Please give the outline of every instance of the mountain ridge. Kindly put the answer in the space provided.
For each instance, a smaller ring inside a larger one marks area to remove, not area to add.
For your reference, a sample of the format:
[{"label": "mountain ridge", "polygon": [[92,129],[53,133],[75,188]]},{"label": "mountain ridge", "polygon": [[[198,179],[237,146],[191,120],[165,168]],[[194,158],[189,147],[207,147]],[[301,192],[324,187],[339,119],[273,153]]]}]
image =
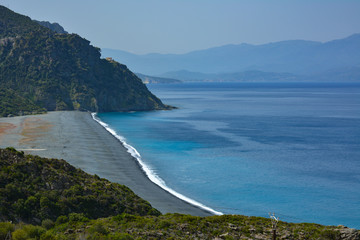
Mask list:
[{"label": "mountain ridge", "polygon": [[345,38],[325,42],[321,42],[302,40],[289,40],[258,45],[244,44],[232,44],[201,50],[194,51],[183,54],[154,54],[138,55],[119,50],[107,49],[102,49],[102,56],[110,56],[127,64],[134,71],[149,75],[158,76],[164,76],[164,73],[185,70],[191,72],[197,72],[207,74],[214,74],[253,71],[271,72],[280,73],[290,73],[296,75],[317,76],[335,69],[349,69],[353,67],[360,66],[360,34],[354,34]]},{"label": "mountain ridge", "polygon": [[179,70],[181,71],[168,72],[161,75],[163,77],[167,78],[182,79],[183,81],[196,82],[202,81],[213,82],[239,82],[237,81],[246,82],[277,82],[282,81],[291,82],[302,81],[307,80],[305,76],[296,75],[289,73],[264,72],[255,70],[251,70],[242,72],[222,73],[214,74],[209,74],[197,72],[192,72],[184,70]]}]

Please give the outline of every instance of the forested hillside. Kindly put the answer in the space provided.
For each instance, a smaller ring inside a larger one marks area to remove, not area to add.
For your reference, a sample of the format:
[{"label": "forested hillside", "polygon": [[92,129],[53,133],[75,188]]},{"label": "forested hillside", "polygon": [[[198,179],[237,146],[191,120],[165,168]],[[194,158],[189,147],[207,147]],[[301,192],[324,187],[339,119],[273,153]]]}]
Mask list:
[{"label": "forested hillside", "polygon": [[[16,13],[0,5],[0,90],[7,93],[0,95],[0,116],[6,116],[10,114],[17,115],[40,112],[58,110],[115,111],[166,109],[170,107],[164,105],[157,97],[150,93],[146,87],[137,76],[130,71],[126,66],[114,61],[100,58],[100,49],[91,45],[89,41],[75,34],[57,33],[41,25],[27,17]],[[12,94],[16,97],[17,103],[13,105],[11,99]]]}]

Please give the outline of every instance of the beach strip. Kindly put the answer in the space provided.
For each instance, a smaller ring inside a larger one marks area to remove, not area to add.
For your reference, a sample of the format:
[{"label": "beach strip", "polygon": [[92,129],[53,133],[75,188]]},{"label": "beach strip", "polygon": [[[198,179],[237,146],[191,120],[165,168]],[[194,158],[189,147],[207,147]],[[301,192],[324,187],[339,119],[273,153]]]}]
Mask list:
[{"label": "beach strip", "polygon": [[0,118],[0,148],[13,147],[20,149],[26,153],[49,158],[54,158],[63,159],[67,161],[71,164],[91,174],[96,174],[101,177],[124,185],[128,187],[138,195],[149,202],[154,207],[163,213],[177,213],[188,214],[196,216],[208,216],[213,214],[179,199],[151,182],[139,165],[136,159],[130,155],[120,141],[107,131],[100,124],[93,120],[90,113],[74,111],[58,111],[40,115],[32,115],[8,118]]}]

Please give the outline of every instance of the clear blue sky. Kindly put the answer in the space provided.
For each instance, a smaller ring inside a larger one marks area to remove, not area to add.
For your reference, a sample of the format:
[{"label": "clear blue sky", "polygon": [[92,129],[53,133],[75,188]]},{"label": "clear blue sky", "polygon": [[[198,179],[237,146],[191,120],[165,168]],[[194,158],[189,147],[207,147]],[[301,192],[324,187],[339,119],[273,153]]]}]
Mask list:
[{"label": "clear blue sky", "polygon": [[228,44],[237,44],[242,43],[259,44],[284,40],[304,39],[306,40],[325,41],[346,37],[354,33],[360,33],[360,0],[102,0],[0,0],[0,4],[5,6],[17,12],[38,20],[45,20],[59,23],[69,32],[74,32],[91,41],[93,45],[103,48],[121,49],[135,53],[148,53],[152,52],[167,53],[181,53]]}]

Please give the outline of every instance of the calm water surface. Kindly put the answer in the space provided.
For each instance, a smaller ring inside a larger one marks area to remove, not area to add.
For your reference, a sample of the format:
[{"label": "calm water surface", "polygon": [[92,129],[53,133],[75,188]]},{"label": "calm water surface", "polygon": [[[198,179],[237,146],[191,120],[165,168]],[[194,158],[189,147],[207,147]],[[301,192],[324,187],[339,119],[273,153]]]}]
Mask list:
[{"label": "calm water surface", "polygon": [[222,213],[251,215],[267,217],[269,212],[275,212],[281,220],[293,222],[313,222],[330,225],[343,225],[360,228],[360,84],[292,83],[188,83],[184,84],[149,85],[149,89],[166,103],[180,108],[172,111],[137,112],[131,113],[99,113],[101,120],[107,123],[121,135],[142,155],[142,160],[172,189]]}]

